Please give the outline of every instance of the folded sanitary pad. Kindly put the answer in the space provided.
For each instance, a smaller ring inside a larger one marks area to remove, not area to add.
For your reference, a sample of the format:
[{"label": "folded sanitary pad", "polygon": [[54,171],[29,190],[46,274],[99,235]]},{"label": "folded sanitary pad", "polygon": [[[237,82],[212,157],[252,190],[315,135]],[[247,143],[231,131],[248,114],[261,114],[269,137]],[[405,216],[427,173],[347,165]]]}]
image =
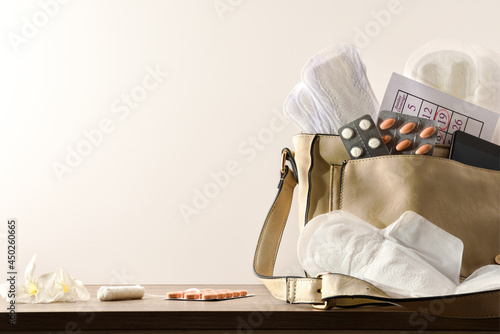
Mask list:
[{"label": "folded sanitary pad", "polygon": [[500,266],[494,265],[480,268],[460,285],[459,279],[463,247],[462,241],[433,224],[420,215],[410,211],[406,212],[394,223],[383,229],[379,229],[351,214],[341,211],[333,211],[310,220],[300,235],[298,246],[298,254],[301,265],[310,275],[314,276],[321,272],[328,272],[349,275],[366,281],[376,286],[392,297],[396,298],[437,296],[482,291],[500,288]]},{"label": "folded sanitary pad", "polygon": [[413,53],[406,64],[404,72],[406,76],[482,107],[500,113],[500,55],[492,50],[482,47],[469,45],[455,40],[436,40],[426,44]]},{"label": "folded sanitary pad", "polygon": [[322,50],[316,54],[307,62],[302,70],[301,77],[302,81],[294,87],[286,99],[284,105],[284,114],[298,125],[301,130],[310,133],[337,134],[340,127],[366,114],[370,115],[373,119],[377,118],[379,106],[366,74],[366,69],[355,46],[351,45],[337,45]]}]

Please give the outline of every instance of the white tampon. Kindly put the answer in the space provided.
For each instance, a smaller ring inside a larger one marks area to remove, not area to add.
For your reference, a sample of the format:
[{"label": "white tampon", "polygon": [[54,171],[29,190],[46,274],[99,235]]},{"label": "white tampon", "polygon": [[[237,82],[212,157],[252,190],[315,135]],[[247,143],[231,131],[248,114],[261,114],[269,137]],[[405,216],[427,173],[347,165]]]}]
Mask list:
[{"label": "white tampon", "polygon": [[139,285],[135,286],[103,286],[98,289],[97,294],[97,298],[102,301],[124,300],[137,299],[143,299],[145,292],[145,288]]}]

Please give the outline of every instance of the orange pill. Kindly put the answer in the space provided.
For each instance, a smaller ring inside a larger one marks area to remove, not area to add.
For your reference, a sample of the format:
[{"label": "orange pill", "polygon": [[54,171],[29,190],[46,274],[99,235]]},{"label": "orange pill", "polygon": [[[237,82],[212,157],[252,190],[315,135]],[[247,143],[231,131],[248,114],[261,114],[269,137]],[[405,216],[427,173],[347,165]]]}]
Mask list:
[{"label": "orange pill", "polygon": [[217,297],[218,299],[222,299],[226,298],[226,292],[222,291],[215,291],[216,294],[217,292]]},{"label": "orange pill", "polygon": [[427,138],[431,137],[434,133],[436,129],[434,126],[429,126],[431,127],[428,127],[423,130],[422,131],[420,135],[421,138]]},{"label": "orange pill", "polygon": [[200,297],[200,293],[193,292],[189,292],[185,294],[185,298],[190,300],[199,299]]},{"label": "orange pill", "polygon": [[181,292],[168,292],[167,294],[167,298],[172,299],[176,299],[183,298],[183,293]]},{"label": "orange pill", "polygon": [[411,133],[414,129],[416,126],[417,125],[413,122],[410,122],[401,127],[400,132],[400,133],[405,134]]},{"label": "orange pill", "polygon": [[232,291],[233,295],[233,297],[237,298],[238,297],[242,296],[241,295],[240,291]]},{"label": "orange pill", "polygon": [[240,290],[240,291],[241,296],[245,296],[249,293],[245,290]]},{"label": "orange pill", "polygon": [[399,151],[403,151],[407,149],[411,145],[411,141],[407,139],[400,142],[396,145],[396,150]]},{"label": "orange pill", "polygon": [[422,155],[428,153],[432,147],[430,144],[424,144],[417,149],[415,153],[418,155]]},{"label": "orange pill", "polygon": [[208,292],[212,292],[215,290],[211,289],[200,289],[199,292],[202,293]]},{"label": "orange pill", "polygon": [[207,300],[214,299],[218,299],[218,294],[213,292],[207,292],[202,295],[202,299]]},{"label": "orange pill", "polygon": [[226,293],[226,298],[233,298],[234,296],[233,292],[229,291],[227,292]]},{"label": "orange pill", "polygon": [[394,118],[390,118],[385,120],[379,125],[380,129],[385,130],[389,129],[395,124],[395,120]]},{"label": "orange pill", "polygon": [[220,291],[224,292],[228,292],[231,290],[225,289],[219,289],[221,290],[217,290]]},{"label": "orange pill", "polygon": [[387,135],[386,135],[382,138],[385,144],[389,143],[391,140],[391,136]]}]

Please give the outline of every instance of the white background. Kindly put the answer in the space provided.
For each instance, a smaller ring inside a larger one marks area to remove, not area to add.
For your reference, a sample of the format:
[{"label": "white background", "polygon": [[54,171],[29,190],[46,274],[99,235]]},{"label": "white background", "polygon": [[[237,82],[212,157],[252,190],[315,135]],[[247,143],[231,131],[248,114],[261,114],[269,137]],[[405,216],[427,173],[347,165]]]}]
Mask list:
[{"label": "white background", "polygon": [[[262,223],[275,195],[279,175],[280,149],[292,145],[291,138],[299,129],[278,119],[286,95],[300,79],[301,68],[314,53],[333,44],[354,42],[358,45],[376,95],[381,100],[392,71],[402,74],[407,58],[420,46],[436,38],[460,39],[464,42],[500,50],[499,1],[393,1],[187,0],[163,1],[141,0],[74,0],[62,5],[44,23],[40,1],[4,1],[0,1],[0,241],[0,268],[6,267],[5,231],[8,217],[18,218],[19,268],[24,268],[33,254],[38,253],[38,274],[63,267],[86,283],[104,284],[119,283],[258,283],[252,272],[253,254]],[[73,169],[57,178],[53,163],[65,163],[69,148],[74,150],[85,138],[83,132],[97,128],[103,119],[109,119],[114,126]],[[125,116],[113,111],[112,104],[123,107],[121,95],[139,91],[148,69],[157,67],[169,75]],[[292,217],[280,254],[278,274],[301,274],[296,262],[295,244],[298,233],[296,211],[292,211]],[[214,190],[211,174],[223,171],[231,160],[238,165],[237,172]],[[179,208],[194,207],[195,193],[209,187],[212,195],[185,219]],[[27,20],[33,23],[34,15],[43,24],[15,47],[11,36],[21,36]],[[252,148],[252,138],[260,136],[257,148]],[[396,8],[390,16],[382,15],[389,8]],[[371,36],[362,39],[360,31],[368,31]]]}]

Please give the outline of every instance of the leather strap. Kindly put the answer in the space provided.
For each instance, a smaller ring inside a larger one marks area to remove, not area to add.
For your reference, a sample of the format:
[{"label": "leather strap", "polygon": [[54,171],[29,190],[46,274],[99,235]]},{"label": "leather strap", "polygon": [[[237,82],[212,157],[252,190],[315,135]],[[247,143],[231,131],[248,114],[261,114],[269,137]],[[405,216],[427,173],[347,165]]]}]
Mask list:
[{"label": "leather strap", "polygon": [[[293,192],[298,180],[288,166],[282,166],[282,171],[278,189],[278,193],[264,223],[254,256],[254,271],[275,298],[290,303],[324,304],[326,309],[332,306],[345,307],[350,307],[375,304],[380,305],[395,304],[417,312],[452,318],[500,318],[500,290],[481,292],[468,294],[421,298],[392,298],[371,284],[358,278],[346,275],[327,273],[318,278],[294,277],[290,276],[286,277],[273,276],[276,259],[283,232],[288,219],[293,197]],[[293,170],[296,171],[291,151],[287,149],[286,159],[291,165]]]}]

